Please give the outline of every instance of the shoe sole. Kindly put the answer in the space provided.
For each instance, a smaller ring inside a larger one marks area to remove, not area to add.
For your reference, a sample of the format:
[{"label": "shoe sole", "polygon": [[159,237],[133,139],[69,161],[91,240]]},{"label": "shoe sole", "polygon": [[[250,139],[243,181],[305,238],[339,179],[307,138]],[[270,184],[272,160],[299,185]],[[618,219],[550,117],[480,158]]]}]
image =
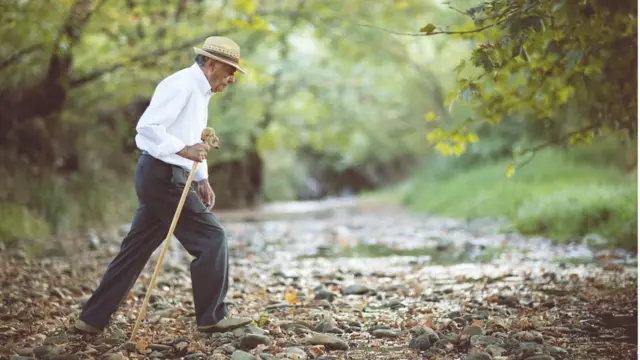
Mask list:
[{"label": "shoe sole", "polygon": [[91,334],[100,334],[103,332],[99,330],[90,326],[90,325],[78,322],[76,322],[74,326],[75,329],[84,333]]},{"label": "shoe sole", "polygon": [[248,325],[252,322],[250,320],[249,322],[238,324],[237,326],[221,328],[217,328],[216,325],[214,325],[203,327],[198,327],[198,331],[206,333],[216,333],[233,331],[234,330]]}]

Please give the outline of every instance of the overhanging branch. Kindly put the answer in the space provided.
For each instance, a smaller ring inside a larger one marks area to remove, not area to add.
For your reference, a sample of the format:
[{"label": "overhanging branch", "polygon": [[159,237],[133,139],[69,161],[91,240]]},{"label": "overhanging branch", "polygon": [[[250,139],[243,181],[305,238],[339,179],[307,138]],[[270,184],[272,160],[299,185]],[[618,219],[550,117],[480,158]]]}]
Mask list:
[{"label": "overhanging branch", "polygon": [[1,70],[7,67],[21,59],[22,57],[38,50],[44,49],[44,44],[36,44],[23,49],[7,58],[0,61],[0,70]]},{"label": "overhanging branch", "polygon": [[599,123],[595,123],[588,126],[579,129],[574,131],[569,132],[565,134],[559,138],[543,142],[535,146],[526,149],[522,151],[520,155],[530,154],[530,156],[524,161],[520,163],[516,166],[516,170],[521,168],[533,160],[538,151],[561,142],[569,139],[573,136],[590,131],[599,129],[602,125]]},{"label": "overhanging branch", "polygon": [[153,57],[161,56],[187,47],[192,46],[204,41],[207,37],[215,35],[224,35],[229,33],[235,29],[229,29],[229,30],[198,36],[177,44],[168,47],[157,49],[149,53],[147,53],[136,55],[124,61],[92,71],[77,78],[71,80],[70,85],[73,88],[79,87],[97,79],[102,76],[117,70],[130,64],[143,61]]},{"label": "overhanging branch", "polygon": [[376,26],[372,25],[364,24],[355,24],[359,26],[372,28],[380,30],[397,35],[410,36],[428,36],[442,34],[447,34],[451,35],[458,34],[467,34],[480,32],[490,28],[498,25],[506,21],[507,19],[502,20],[473,30],[463,31],[436,31],[428,33],[426,32],[415,33],[405,32],[400,32]]},{"label": "overhanging branch", "polygon": [[[466,34],[477,33],[502,24],[507,21],[513,16],[519,13],[525,13],[540,5],[540,2],[535,2],[533,3],[514,10],[510,9],[504,13],[497,15],[498,20],[476,29],[463,31],[436,31],[412,33],[413,32],[401,32],[372,25],[366,24],[357,24],[355,25],[381,30],[392,34],[406,36],[429,36],[441,34],[453,35],[460,34]],[[494,17],[490,17],[483,20],[489,19]]]}]

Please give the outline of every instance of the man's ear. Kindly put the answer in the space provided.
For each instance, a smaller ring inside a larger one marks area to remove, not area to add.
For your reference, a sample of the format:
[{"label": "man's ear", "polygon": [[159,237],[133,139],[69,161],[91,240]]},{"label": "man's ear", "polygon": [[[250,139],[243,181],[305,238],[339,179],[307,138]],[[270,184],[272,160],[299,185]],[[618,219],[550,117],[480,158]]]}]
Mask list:
[{"label": "man's ear", "polygon": [[212,72],[216,70],[218,65],[218,62],[212,59],[210,59],[208,65],[209,68]]}]

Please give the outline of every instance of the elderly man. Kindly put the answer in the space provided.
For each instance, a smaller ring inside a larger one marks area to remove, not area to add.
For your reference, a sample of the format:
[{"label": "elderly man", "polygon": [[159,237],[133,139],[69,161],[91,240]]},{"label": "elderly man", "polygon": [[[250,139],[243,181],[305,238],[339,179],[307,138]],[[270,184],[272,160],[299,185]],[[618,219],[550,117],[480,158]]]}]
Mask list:
[{"label": "elderly man", "polygon": [[195,47],[196,56],[194,64],[165,78],[157,85],[150,103],[137,124],[136,144],[142,152],[135,170],[135,187],[139,205],[135,213],[129,233],[123,240],[120,251],[109,265],[99,285],[85,305],[75,326],[80,331],[99,334],[107,325],[110,318],[125,298],[153,252],[165,239],[193,162],[199,162],[194,178],[194,185],[187,197],[175,230],[175,236],[194,258],[190,266],[196,321],[199,330],[206,332],[224,332],[249,324],[251,320],[230,317],[224,302],[228,287],[228,256],[225,232],[210,210],[215,202],[215,195],[209,183],[206,158],[209,146],[200,140],[201,132],[207,125],[209,99],[213,94],[222,92],[229,85],[234,83],[236,70],[245,73],[239,66],[240,50],[236,42],[224,37],[208,37],[201,48]]}]

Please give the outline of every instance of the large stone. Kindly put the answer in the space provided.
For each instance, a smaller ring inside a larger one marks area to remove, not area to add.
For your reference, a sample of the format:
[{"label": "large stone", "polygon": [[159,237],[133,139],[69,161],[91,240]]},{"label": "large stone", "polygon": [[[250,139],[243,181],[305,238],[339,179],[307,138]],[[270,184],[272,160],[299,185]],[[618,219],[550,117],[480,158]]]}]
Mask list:
[{"label": "large stone", "polygon": [[367,286],[359,284],[353,284],[346,286],[343,290],[343,294],[346,295],[364,295],[370,292],[371,291]]}]

